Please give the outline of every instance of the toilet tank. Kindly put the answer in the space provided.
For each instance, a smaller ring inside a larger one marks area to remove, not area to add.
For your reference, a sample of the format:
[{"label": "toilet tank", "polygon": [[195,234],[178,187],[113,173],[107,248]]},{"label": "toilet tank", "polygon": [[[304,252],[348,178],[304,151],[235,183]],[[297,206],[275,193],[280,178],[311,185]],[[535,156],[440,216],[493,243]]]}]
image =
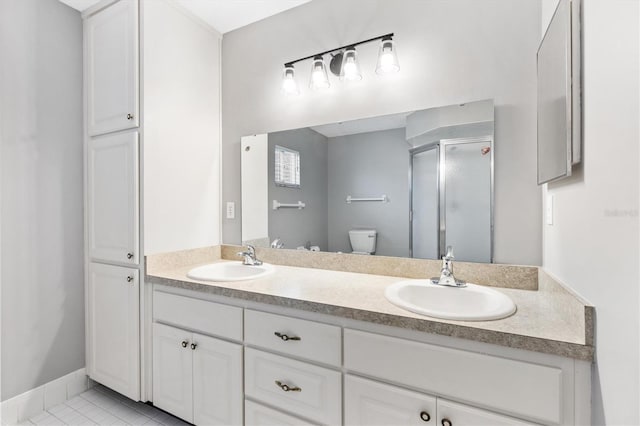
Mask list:
[{"label": "toilet tank", "polygon": [[349,231],[349,236],[353,252],[368,253],[374,253],[376,248],[377,230],[353,230]]}]

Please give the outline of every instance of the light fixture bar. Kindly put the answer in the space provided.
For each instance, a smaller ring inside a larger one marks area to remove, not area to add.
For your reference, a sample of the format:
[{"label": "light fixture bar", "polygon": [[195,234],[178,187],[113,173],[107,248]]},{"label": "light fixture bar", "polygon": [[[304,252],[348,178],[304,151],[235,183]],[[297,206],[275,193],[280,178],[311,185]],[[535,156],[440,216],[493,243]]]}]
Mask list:
[{"label": "light fixture bar", "polygon": [[390,38],[394,36],[394,33],[391,33],[383,35],[354,43],[352,43],[336,48],[304,57],[302,58],[291,61],[284,63],[285,67],[290,66],[296,63],[310,59],[312,59],[318,56],[322,56],[333,52],[340,51],[346,49],[350,47],[354,47],[371,42],[384,39],[385,38]]}]

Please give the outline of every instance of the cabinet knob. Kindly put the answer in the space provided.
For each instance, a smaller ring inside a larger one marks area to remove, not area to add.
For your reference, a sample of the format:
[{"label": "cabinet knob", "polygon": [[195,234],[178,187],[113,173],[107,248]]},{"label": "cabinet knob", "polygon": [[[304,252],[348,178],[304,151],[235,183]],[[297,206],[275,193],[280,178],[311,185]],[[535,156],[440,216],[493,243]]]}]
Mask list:
[{"label": "cabinet knob", "polygon": [[132,120],[134,117],[134,115],[132,114],[127,114],[127,116],[126,116],[128,120]]},{"label": "cabinet knob", "polygon": [[134,279],[134,277],[132,276],[127,276],[127,282],[131,283]]},{"label": "cabinet knob", "polygon": [[300,341],[301,339],[300,337],[294,336],[288,336],[287,334],[283,334],[279,332],[275,332],[274,334],[278,337],[284,341]]},{"label": "cabinet knob", "polygon": [[429,413],[425,411],[421,411],[420,413],[420,417],[422,421],[429,422],[431,418],[431,417]]},{"label": "cabinet knob", "polygon": [[132,259],[134,256],[134,254],[130,252],[128,253],[127,254],[127,259]]},{"label": "cabinet knob", "polygon": [[185,348],[188,346],[188,342],[189,341],[185,340],[181,342],[181,345],[184,349]]},{"label": "cabinet knob", "polygon": [[299,387],[292,387],[286,384],[285,384],[278,380],[276,380],[275,383],[278,387],[280,387],[283,391],[288,392],[300,392],[303,390]]},{"label": "cabinet knob", "polygon": [[190,346],[192,350],[195,350],[197,348],[197,344],[196,343],[192,343]]},{"label": "cabinet knob", "polygon": [[453,426],[452,422],[448,419],[447,418],[443,418],[441,422],[441,425],[444,426]]}]

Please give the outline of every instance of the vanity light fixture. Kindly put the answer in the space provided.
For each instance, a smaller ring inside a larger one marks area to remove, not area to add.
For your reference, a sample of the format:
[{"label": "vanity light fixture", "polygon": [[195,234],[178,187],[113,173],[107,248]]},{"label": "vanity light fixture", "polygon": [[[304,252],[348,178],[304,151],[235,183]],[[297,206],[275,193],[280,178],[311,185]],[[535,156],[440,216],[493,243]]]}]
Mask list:
[{"label": "vanity light fixture", "polygon": [[293,65],[286,65],[284,69],[283,74],[282,90],[284,94],[289,95],[298,95],[299,91],[298,86],[295,80],[295,70]]},{"label": "vanity light fixture", "polygon": [[362,79],[362,75],[359,64],[358,59],[357,52],[354,46],[349,46],[351,47],[346,48],[343,54],[340,75],[340,79],[344,80],[355,81]]},{"label": "vanity light fixture", "polygon": [[330,88],[330,83],[324,56],[331,53],[329,68],[334,75],[345,81],[357,81],[363,79],[356,46],[380,40],[380,45],[376,69],[376,73],[382,75],[398,72],[400,68],[397,56],[396,46],[393,40],[393,33],[383,35],[336,48],[288,62],[284,64],[282,91],[288,95],[298,95],[299,91],[295,78],[294,64],[313,58],[309,87],[314,90],[320,90]]},{"label": "vanity light fixture", "polygon": [[313,62],[311,73],[310,84],[310,88],[316,90],[329,88],[330,84],[324,60],[322,56],[319,55],[314,57]]},{"label": "vanity light fixture", "polygon": [[378,60],[376,68],[376,74],[388,74],[398,72],[400,68],[399,66],[395,44],[391,37],[386,37],[382,39],[379,49]]}]

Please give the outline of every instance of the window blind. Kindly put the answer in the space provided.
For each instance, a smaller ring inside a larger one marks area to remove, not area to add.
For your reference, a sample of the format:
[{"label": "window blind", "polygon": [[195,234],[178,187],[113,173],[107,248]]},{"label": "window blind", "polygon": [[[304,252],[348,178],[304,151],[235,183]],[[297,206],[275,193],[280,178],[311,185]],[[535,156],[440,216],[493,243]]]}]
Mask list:
[{"label": "window blind", "polygon": [[300,187],[300,152],[276,145],[275,150],[275,185],[298,188]]}]

